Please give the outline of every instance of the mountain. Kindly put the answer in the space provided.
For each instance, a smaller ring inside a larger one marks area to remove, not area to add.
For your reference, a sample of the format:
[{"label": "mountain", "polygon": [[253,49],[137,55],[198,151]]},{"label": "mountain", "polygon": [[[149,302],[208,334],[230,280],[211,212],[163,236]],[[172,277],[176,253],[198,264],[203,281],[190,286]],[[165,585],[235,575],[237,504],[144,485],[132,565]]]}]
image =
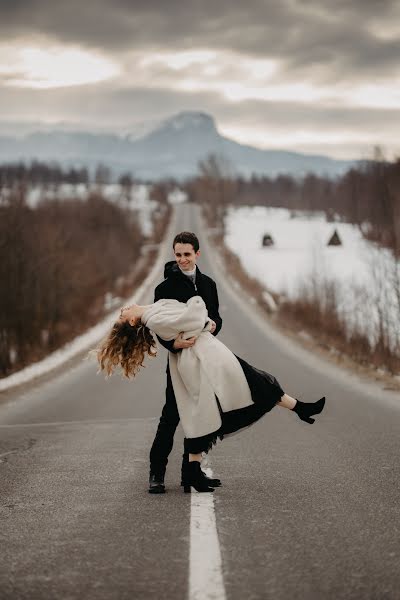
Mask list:
[{"label": "mountain", "polygon": [[112,169],[115,176],[127,171],[132,172],[134,176],[146,179],[159,179],[165,177],[174,177],[180,179],[192,176],[198,171],[198,162],[211,153],[222,156],[230,165],[233,172],[249,178],[252,174],[274,176],[284,173],[288,173],[294,176],[301,176],[309,172],[332,177],[342,174],[358,161],[338,160],[320,155],[310,155],[280,150],[264,150],[241,144],[221,135],[218,131],[214,120],[210,115],[200,112],[181,112],[167,119],[150,124],[144,124],[124,135],[100,132],[90,132],[59,130],[52,131],[44,130],[30,133],[22,137],[12,136],[0,136],[0,162],[9,162],[17,160],[31,160],[56,161],[65,166],[86,166],[93,171],[99,162],[105,163]]}]

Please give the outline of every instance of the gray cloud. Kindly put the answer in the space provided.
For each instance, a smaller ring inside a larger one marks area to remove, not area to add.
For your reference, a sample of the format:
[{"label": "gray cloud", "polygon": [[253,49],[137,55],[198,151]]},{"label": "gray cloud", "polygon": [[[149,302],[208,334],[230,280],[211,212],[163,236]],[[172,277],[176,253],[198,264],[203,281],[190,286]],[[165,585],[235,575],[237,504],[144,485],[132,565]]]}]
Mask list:
[{"label": "gray cloud", "polygon": [[[400,122],[400,109],[381,109],[337,107],[321,104],[306,104],[293,101],[282,102],[258,101],[251,100],[235,103],[228,103],[217,94],[205,93],[184,93],[169,89],[155,88],[150,90],[145,88],[133,89],[128,87],[116,89],[107,83],[94,86],[81,86],[77,88],[60,88],[49,90],[14,89],[5,88],[0,96],[0,114],[8,110],[12,101],[14,111],[9,117],[16,119],[25,114],[27,118],[44,118],[74,121],[89,129],[96,123],[101,123],[109,128],[128,129],[131,124],[149,119],[161,119],[183,110],[206,110],[216,117],[217,124],[222,127],[236,124],[246,128],[262,128],[268,131],[295,131],[299,127],[316,131],[359,130],[365,132],[372,132],[377,130],[381,133],[393,131],[393,123]],[[32,114],[27,113],[26,107],[32,105]]]},{"label": "gray cloud", "polygon": [[[162,64],[153,64],[139,77],[132,60],[133,70],[129,71],[129,53],[191,49],[227,50],[243,56],[280,59],[280,68],[273,82],[311,82],[315,85],[344,84],[349,88],[361,82],[376,83],[383,77],[395,80],[399,68],[400,40],[394,29],[400,21],[400,4],[394,0],[323,0],[284,0],[280,2],[259,0],[244,3],[227,0],[180,1],[176,0],[116,0],[112,3],[107,0],[71,0],[67,3],[57,3],[52,0],[0,0],[0,36],[3,41],[39,41],[45,45],[51,40],[99,50],[127,67],[130,80],[126,85],[114,80],[91,85],[42,90],[7,88],[6,83],[19,74],[0,74],[0,113],[9,120],[55,120],[77,122],[81,128],[93,129],[100,123],[109,128],[128,129],[133,122],[162,118],[182,110],[202,110],[213,114],[221,127],[239,127],[265,131],[265,146],[269,146],[268,137],[301,129],[320,132],[345,132],[356,141],[336,145],[348,155],[355,150],[355,156],[367,136],[373,141],[378,131],[384,143],[392,137],[394,147],[396,125],[399,121],[399,110],[377,109],[337,106],[321,103],[255,101],[229,102],[220,93],[209,91],[183,92],[176,89],[176,80],[202,69],[194,64],[176,73]],[[222,81],[234,77],[240,82],[239,65],[227,53],[220,76]],[[146,76],[157,87],[147,88]],[[316,143],[309,147],[318,151]]]},{"label": "gray cloud", "polygon": [[61,41],[99,48],[116,55],[122,51],[154,48],[175,49],[198,47],[226,49],[257,56],[282,58],[285,62],[287,73],[312,72],[316,77],[335,79],[351,75],[389,73],[398,63],[400,39],[384,39],[375,35],[371,29],[375,24],[384,29],[400,19],[400,7],[396,0],[382,0],[378,3],[373,0],[338,0],[321,2],[281,0],[281,2],[254,0],[245,4],[228,0],[211,0],[182,2],[177,0],[136,1],[121,0],[111,3],[106,0],[86,1],[71,0],[67,3],[56,3],[51,0],[21,0],[10,2],[0,2],[0,30],[7,38],[46,35]]}]

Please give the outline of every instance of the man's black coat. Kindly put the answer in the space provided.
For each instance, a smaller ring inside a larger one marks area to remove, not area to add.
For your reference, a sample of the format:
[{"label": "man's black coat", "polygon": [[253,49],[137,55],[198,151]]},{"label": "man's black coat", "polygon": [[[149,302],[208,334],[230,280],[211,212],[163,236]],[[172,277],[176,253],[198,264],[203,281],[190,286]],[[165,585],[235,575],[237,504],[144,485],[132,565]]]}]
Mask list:
[{"label": "man's black coat", "polygon": [[[217,335],[222,326],[222,320],[219,314],[219,303],[217,290],[215,282],[209,277],[201,272],[197,265],[196,272],[195,286],[189,277],[183,274],[175,261],[170,261],[165,264],[164,273],[165,280],[156,287],[154,299],[155,302],[161,299],[175,299],[181,302],[185,303],[193,296],[198,295],[202,297],[207,308],[209,317],[216,323],[216,328],[213,334]],[[169,351],[176,353],[180,351],[173,349],[174,340],[170,341],[163,340],[157,336],[161,344]]]},{"label": "man's black coat", "polygon": [[[206,305],[209,316],[216,324],[215,335],[221,330],[222,320],[219,314],[219,304],[216,284],[211,278],[201,273],[197,266],[196,273],[195,286],[190,278],[182,273],[175,260],[165,264],[164,274],[165,280],[156,287],[154,302],[163,299],[174,299],[186,303],[192,296],[201,295]],[[173,444],[174,433],[179,422],[179,415],[169,369],[169,360],[166,369],[167,374],[166,401],[162,411],[156,435],[150,453],[150,473],[164,473]],[[182,351],[173,349],[174,340],[166,341],[158,337],[159,342],[168,350],[174,353]],[[188,452],[187,439],[184,443],[184,451],[183,466],[188,461]]]}]

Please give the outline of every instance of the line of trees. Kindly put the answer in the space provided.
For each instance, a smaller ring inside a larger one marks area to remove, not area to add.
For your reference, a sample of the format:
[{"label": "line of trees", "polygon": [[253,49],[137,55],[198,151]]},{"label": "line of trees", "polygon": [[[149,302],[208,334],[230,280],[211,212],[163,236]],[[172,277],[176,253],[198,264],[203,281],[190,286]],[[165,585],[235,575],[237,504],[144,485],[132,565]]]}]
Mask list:
[{"label": "line of trees", "polygon": [[[74,185],[95,183],[99,185],[105,185],[111,183],[113,176],[112,170],[106,165],[100,162],[95,168],[92,173],[85,167],[80,168],[76,167],[64,168],[56,162],[50,163],[34,160],[28,165],[24,161],[0,164],[0,190],[24,186],[34,186],[39,185],[56,187],[64,183]],[[129,171],[119,176],[118,181],[122,186],[133,185],[133,176]]]},{"label": "line of trees", "polygon": [[10,188],[23,185],[27,186],[44,185],[58,185],[62,183],[67,183],[75,185],[80,184],[88,184],[90,180],[88,168],[72,168],[66,169],[55,163],[46,163],[39,161],[33,161],[29,164],[22,162],[5,163],[0,165],[0,188]]},{"label": "line of trees", "polygon": [[396,162],[390,163],[380,160],[371,161],[358,168],[353,168],[337,180],[330,180],[310,174],[298,181],[288,176],[280,176],[273,180],[266,178],[254,178],[249,182],[237,180],[237,193],[235,197],[235,204],[256,204],[287,208],[293,210],[324,211],[330,220],[334,219],[336,214],[342,220],[358,225],[366,236],[396,251],[396,255],[400,255],[400,158]]},{"label": "line of trees", "polygon": [[198,163],[199,175],[185,183],[185,190],[190,201],[201,205],[205,219],[210,227],[222,230],[224,217],[228,205],[232,205],[239,203],[239,185],[241,180],[234,177],[231,167],[228,161],[222,156],[212,154]]},{"label": "line of trees", "polygon": [[400,257],[400,158],[393,162],[385,161],[378,147],[372,160],[366,161],[335,180],[309,173],[303,178],[295,178],[289,175],[280,175],[275,178],[253,176],[250,180],[233,176],[226,162],[218,156],[212,155],[200,163],[198,176],[187,183],[186,188],[192,201],[200,203],[210,226],[223,227],[223,216],[228,205],[256,205],[286,208],[290,210],[321,211],[326,213],[328,220],[338,219],[358,225],[364,236],[392,249],[396,255]]},{"label": "line of trees", "polygon": [[143,236],[134,212],[107,201],[98,194],[91,194],[87,200],[72,199],[67,202],[54,200],[41,202],[35,209],[28,207],[22,194],[10,194],[0,205],[0,375],[5,375],[45,355],[93,324],[104,314],[104,293],[117,289],[115,284],[132,271],[140,256]]}]

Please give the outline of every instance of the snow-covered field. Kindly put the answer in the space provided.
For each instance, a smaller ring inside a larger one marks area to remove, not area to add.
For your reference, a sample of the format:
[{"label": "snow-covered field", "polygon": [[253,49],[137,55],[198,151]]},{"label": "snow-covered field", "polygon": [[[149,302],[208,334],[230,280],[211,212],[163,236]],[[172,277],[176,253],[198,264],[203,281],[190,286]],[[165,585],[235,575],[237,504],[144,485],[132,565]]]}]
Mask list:
[{"label": "snow-covered field", "polygon": [[[338,222],[327,223],[323,214],[311,215],[297,212],[292,219],[290,210],[285,209],[258,207],[242,207],[238,209],[230,209],[225,221],[226,231],[225,242],[229,249],[239,256],[244,267],[250,275],[256,278],[269,290],[294,299],[304,293],[304,286],[326,288],[327,282],[334,282],[337,307],[340,316],[345,323],[348,332],[366,333],[372,344],[376,343],[382,326],[392,348],[400,350],[400,263],[395,261],[389,251],[378,248],[373,244],[364,240],[358,228],[352,225]],[[342,242],[342,246],[326,246],[336,228]],[[262,247],[263,234],[271,234],[274,246]]]}]

